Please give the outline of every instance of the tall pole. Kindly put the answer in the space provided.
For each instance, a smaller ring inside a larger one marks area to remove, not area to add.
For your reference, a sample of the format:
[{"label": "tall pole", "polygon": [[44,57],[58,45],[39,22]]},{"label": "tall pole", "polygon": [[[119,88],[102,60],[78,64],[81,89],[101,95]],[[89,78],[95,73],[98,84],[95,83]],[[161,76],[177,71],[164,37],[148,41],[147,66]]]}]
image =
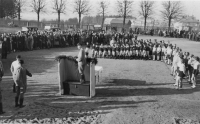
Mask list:
[{"label": "tall pole", "polygon": [[123,25],[123,32],[124,34],[124,29],[126,16],[126,8],[127,4],[126,6],[127,2],[128,1],[124,0],[124,12]]}]

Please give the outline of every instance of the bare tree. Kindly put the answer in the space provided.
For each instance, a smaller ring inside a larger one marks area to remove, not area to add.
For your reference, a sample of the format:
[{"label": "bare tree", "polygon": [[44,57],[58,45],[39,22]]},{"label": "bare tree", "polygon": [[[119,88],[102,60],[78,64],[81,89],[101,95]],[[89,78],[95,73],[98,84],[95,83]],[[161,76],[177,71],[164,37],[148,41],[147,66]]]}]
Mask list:
[{"label": "bare tree", "polygon": [[99,13],[98,14],[102,15],[102,23],[101,28],[103,28],[105,18],[105,14],[107,14],[108,10],[108,2],[104,0],[101,0],[99,4],[100,6]]},{"label": "bare tree", "polygon": [[81,16],[83,15],[87,15],[89,12],[91,8],[89,5],[89,1],[85,0],[75,0],[74,12],[78,13],[79,17],[79,28],[81,28]]},{"label": "bare tree", "polygon": [[47,12],[45,11],[46,1],[44,0],[32,0],[31,6],[33,10],[33,12],[37,13],[38,26],[39,28],[40,14],[42,12]]},{"label": "bare tree", "polygon": [[66,8],[66,1],[64,0],[54,0],[54,4],[53,9],[58,15],[58,27],[60,27],[60,17],[61,13],[65,14]]},{"label": "bare tree", "polygon": [[26,1],[24,0],[15,0],[16,7],[17,13],[19,23],[20,25],[21,15],[22,9],[25,5]]},{"label": "bare tree", "polygon": [[123,17],[123,26],[122,31],[124,32],[125,21],[126,17],[130,15],[132,13],[132,9],[133,1],[129,0],[131,1],[125,0],[118,0],[117,3],[118,14]]},{"label": "bare tree", "polygon": [[140,8],[139,15],[141,15],[144,19],[144,31],[146,31],[146,27],[147,19],[148,18],[153,15],[153,10],[155,2],[153,1],[141,1],[139,4]]},{"label": "bare tree", "polygon": [[162,15],[165,20],[168,20],[168,30],[170,30],[171,24],[172,19],[178,19],[182,16],[183,12],[183,7],[181,2],[179,1],[164,1],[166,2],[162,2],[163,10],[161,12]]}]

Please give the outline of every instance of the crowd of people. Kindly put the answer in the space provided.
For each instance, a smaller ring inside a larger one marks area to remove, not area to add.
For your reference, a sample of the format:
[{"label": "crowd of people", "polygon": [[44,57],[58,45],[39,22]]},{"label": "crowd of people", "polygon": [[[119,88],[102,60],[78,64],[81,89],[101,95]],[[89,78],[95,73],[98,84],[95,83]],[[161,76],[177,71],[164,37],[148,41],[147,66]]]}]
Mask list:
[{"label": "crowd of people", "polygon": [[59,47],[76,46],[77,43],[80,43],[85,44],[87,40],[87,42],[97,44],[95,43],[102,44],[108,44],[111,39],[113,35],[117,35],[118,37],[126,39],[127,38],[137,37],[137,34],[129,33],[114,33],[110,34],[103,31],[97,32],[89,31],[91,32],[78,32],[80,31],[74,32],[70,32],[60,31],[56,32],[38,31],[31,31],[29,32],[20,32],[13,34],[9,33],[5,33],[0,35],[0,43],[2,46],[2,52],[1,50],[2,55],[2,59],[6,59],[8,54],[12,52],[21,51],[27,51],[41,49],[47,49],[52,48]]},{"label": "crowd of people", "polygon": [[189,52],[185,52],[175,44],[174,45],[169,42],[161,41],[157,41],[156,39],[153,41],[150,39],[145,40],[132,38],[133,39],[127,39],[123,40],[113,36],[111,41],[109,45],[98,44],[94,44],[90,45],[91,44],[87,43],[85,51],[87,56],[90,54],[89,50],[91,50],[92,55],[90,56],[95,57],[101,58],[120,59],[139,59],[148,60],[161,61],[171,66],[171,74],[177,82],[173,85],[178,89],[182,88],[182,80],[184,79],[188,79],[188,82],[193,85],[190,87],[195,88],[196,86],[196,82],[197,76],[199,73],[200,65],[200,61],[198,56],[191,55]]},{"label": "crowd of people", "polygon": [[192,41],[196,41],[199,42],[200,40],[200,32],[195,31],[191,31],[181,30],[180,32],[177,30],[170,31],[166,30],[158,30],[158,35],[161,36],[167,37],[180,38],[184,38],[188,39]]},{"label": "crowd of people", "polygon": [[[95,58],[99,57],[99,58],[122,59],[139,59],[148,60],[161,61],[171,66],[171,75],[174,76],[176,89],[182,88],[182,83],[183,79],[187,79],[193,89],[196,87],[197,75],[199,74],[200,64],[200,60],[198,56],[191,55],[189,52],[185,52],[175,44],[174,45],[169,42],[153,40],[149,39],[145,40],[141,39],[138,39],[138,34],[130,33],[115,33],[109,34],[102,32],[95,33],[93,32],[72,32],[74,33],[66,32],[55,33],[51,32],[26,32],[28,33],[6,34],[1,34],[0,40],[2,43],[2,56],[1,58],[6,59],[5,51],[9,53],[19,51],[23,51],[41,49],[47,49],[55,47],[59,47],[74,46],[78,44],[80,51],[80,59],[83,52],[80,44],[86,44],[85,52],[87,58],[90,54],[91,49],[92,57]],[[13,62],[11,66],[11,70],[13,77],[14,83],[13,88],[16,93],[15,100],[15,107],[24,107],[23,103],[24,99],[24,94],[26,91],[27,84],[26,80],[27,80],[26,76],[32,76],[32,74],[23,66],[24,62],[20,55],[16,56],[16,61]],[[2,103],[1,89],[0,91],[0,114],[4,114],[3,110]],[[3,75],[3,66],[0,62],[0,82]],[[79,73],[82,74],[81,80],[83,83],[84,78],[82,66],[79,67]],[[78,59],[76,60],[81,63],[83,63]]]}]

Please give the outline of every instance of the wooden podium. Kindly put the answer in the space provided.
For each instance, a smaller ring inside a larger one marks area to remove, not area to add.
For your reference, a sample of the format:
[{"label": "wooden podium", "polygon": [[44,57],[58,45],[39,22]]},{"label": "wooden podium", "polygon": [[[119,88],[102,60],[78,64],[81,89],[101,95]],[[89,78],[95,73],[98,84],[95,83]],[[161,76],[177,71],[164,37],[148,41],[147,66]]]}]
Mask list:
[{"label": "wooden podium", "polygon": [[58,58],[58,68],[59,86],[59,91],[61,95],[72,95],[83,96],[87,96],[91,97],[95,96],[95,64],[91,62],[90,62],[85,65],[85,69],[84,72],[86,83],[82,84],[80,84],[80,75],[78,71],[78,67],[77,63],[73,57],[69,57],[63,56]]}]

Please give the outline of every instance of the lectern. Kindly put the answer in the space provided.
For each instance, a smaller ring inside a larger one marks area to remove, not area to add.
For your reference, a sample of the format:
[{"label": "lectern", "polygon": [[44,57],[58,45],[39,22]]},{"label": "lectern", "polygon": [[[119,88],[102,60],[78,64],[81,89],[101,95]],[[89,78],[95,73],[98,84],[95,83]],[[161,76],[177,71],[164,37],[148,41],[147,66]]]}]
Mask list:
[{"label": "lectern", "polygon": [[57,56],[56,59],[58,62],[58,71],[59,87],[59,91],[61,95],[72,95],[83,96],[87,96],[91,97],[95,96],[95,65],[97,64],[97,60],[94,58],[87,58],[84,72],[86,82],[83,84],[80,83],[80,75],[78,71],[78,64],[75,59],[74,57],[61,55],[62,56]]}]

